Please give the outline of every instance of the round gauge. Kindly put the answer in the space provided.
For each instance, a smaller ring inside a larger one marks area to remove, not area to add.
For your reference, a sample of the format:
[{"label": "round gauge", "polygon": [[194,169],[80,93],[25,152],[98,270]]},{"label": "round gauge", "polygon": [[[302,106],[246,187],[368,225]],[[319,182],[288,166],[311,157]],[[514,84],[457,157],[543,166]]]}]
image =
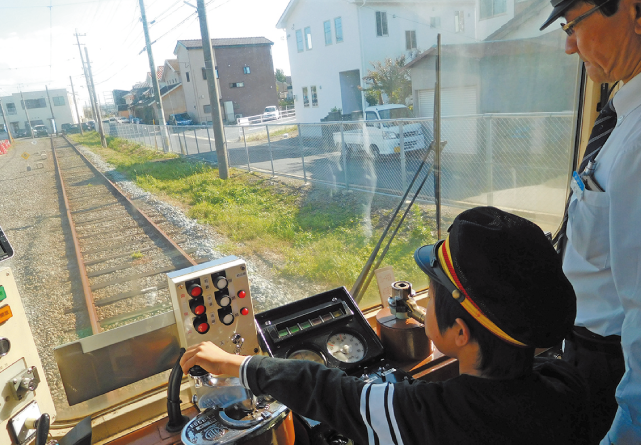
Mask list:
[{"label": "round gauge", "polygon": [[320,353],[309,349],[298,349],[289,354],[286,358],[291,359],[306,360],[326,365],[325,360]]},{"label": "round gauge", "polygon": [[327,349],[330,355],[341,362],[354,363],[362,360],[365,354],[365,346],[358,336],[348,333],[337,333],[330,336],[327,341]]}]

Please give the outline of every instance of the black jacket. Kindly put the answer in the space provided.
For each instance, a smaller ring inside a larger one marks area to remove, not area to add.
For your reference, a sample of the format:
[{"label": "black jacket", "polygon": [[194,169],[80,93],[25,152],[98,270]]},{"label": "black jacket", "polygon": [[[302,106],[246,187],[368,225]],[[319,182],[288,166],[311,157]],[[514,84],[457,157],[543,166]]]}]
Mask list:
[{"label": "black jacket", "polygon": [[324,423],[360,444],[493,444],[540,444],[553,445],[583,444],[588,441],[590,426],[587,420],[587,390],[583,381],[571,366],[560,360],[537,361],[532,375],[521,379],[494,380],[464,375],[440,383],[428,383],[416,380],[392,384],[366,384],[358,378],[347,376],[344,372],[307,361],[277,359],[255,355],[241,369],[241,380],[256,394],[269,394],[299,414]]}]

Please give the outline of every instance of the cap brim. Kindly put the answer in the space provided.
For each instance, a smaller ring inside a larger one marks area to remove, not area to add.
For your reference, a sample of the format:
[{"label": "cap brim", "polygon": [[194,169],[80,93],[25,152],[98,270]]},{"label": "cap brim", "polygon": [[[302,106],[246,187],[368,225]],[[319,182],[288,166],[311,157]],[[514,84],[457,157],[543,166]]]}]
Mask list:
[{"label": "cap brim", "polygon": [[456,287],[445,273],[439,261],[437,251],[438,247],[443,243],[443,239],[435,244],[422,246],[415,251],[414,258],[418,266],[422,270],[432,279],[438,282],[445,287],[450,293],[457,289]]},{"label": "cap brim", "polygon": [[565,0],[555,6],[552,12],[548,18],[541,27],[540,30],[541,32],[543,30],[558,19],[569,9],[576,3],[576,0]]}]

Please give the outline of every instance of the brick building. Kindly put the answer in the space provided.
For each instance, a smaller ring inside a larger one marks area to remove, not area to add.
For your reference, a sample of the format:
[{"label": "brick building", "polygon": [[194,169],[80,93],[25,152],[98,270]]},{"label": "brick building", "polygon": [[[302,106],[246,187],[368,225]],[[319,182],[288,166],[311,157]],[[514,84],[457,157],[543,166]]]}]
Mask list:
[{"label": "brick building", "polygon": [[[227,122],[234,122],[236,118],[262,114],[266,105],[278,105],[278,100],[271,49],[273,42],[263,37],[212,39],[216,61],[215,72],[218,78],[219,96],[223,120]],[[187,110],[196,123],[211,121],[210,107],[202,45],[202,40],[197,40],[179,40],[174,51],[178,61]]]}]

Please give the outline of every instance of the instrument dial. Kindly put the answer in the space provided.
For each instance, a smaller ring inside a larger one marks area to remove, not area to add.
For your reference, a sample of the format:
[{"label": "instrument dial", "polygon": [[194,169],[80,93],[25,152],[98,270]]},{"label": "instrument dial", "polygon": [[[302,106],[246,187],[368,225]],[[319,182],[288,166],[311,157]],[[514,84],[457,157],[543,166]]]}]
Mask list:
[{"label": "instrument dial", "polygon": [[348,333],[336,333],[329,337],[327,341],[327,349],[330,355],[341,362],[350,363],[354,363],[362,360],[365,354],[365,346],[361,340],[355,335]]},{"label": "instrument dial", "polygon": [[287,358],[290,359],[306,360],[318,363],[325,365],[326,364],[325,360],[320,353],[309,349],[298,349],[289,354]]}]

